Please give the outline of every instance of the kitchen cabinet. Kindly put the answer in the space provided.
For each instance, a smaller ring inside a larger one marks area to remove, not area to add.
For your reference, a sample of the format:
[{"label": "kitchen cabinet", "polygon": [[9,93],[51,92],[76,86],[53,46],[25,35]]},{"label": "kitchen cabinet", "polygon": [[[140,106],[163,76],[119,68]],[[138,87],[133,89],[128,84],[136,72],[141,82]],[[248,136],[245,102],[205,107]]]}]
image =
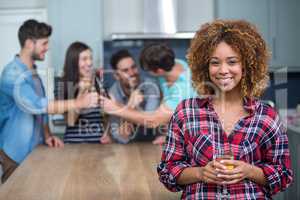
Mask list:
[{"label": "kitchen cabinet", "polygon": [[272,61],[274,65],[285,67],[286,66],[295,66],[300,68],[300,62],[299,58],[300,54],[299,52],[300,42],[299,35],[300,37],[300,14],[299,10],[300,6],[300,0],[270,0],[271,13],[270,19],[271,23],[271,27],[270,35],[272,50],[273,50],[272,55]]},{"label": "kitchen cabinet", "polygon": [[[104,38],[107,40],[112,33],[144,33],[144,11],[148,8],[144,8],[144,0],[104,0],[103,5],[103,10]],[[177,12],[176,14],[177,18],[177,32],[191,32],[195,31],[199,28],[201,24],[210,21],[214,19],[214,1],[208,0],[174,0]]]},{"label": "kitchen cabinet", "polygon": [[109,38],[110,34],[115,33],[132,33],[143,32],[143,17],[144,19],[143,12],[143,1],[139,0],[103,0],[103,23],[104,39]]},{"label": "kitchen cabinet", "polygon": [[216,17],[222,19],[244,19],[251,22],[251,23],[255,24],[260,31],[267,43],[270,44],[270,5],[269,0],[250,0],[252,1],[244,0],[217,0],[216,3]]},{"label": "kitchen cabinet", "polygon": [[300,71],[300,61],[298,58],[300,55],[298,48],[300,45],[300,41],[298,38],[300,34],[300,13],[297,11],[300,7],[300,1],[296,0],[250,0],[216,0],[216,17],[226,19],[245,19],[255,24],[261,32],[269,47],[272,53],[271,62],[271,67],[299,67]]},{"label": "kitchen cabinet", "polygon": [[214,8],[214,1],[210,0],[178,0],[178,31],[181,32],[190,32],[197,31],[200,27],[203,24],[212,21],[215,17]]}]

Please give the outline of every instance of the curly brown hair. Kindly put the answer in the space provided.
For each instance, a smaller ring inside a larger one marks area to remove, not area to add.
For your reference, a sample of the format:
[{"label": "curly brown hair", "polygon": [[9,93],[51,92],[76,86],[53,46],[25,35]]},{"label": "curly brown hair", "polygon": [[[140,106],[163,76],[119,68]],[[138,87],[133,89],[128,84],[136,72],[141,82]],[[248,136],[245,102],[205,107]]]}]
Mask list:
[{"label": "curly brown hair", "polygon": [[268,69],[268,65],[270,54],[264,40],[257,30],[255,26],[244,20],[216,20],[211,23],[204,24],[197,32],[195,36],[191,41],[191,45],[188,51],[187,59],[192,71],[192,83],[197,92],[202,95],[210,95],[214,93],[213,88],[207,83],[211,82],[209,78],[209,61],[212,54],[220,42],[225,42],[235,51],[240,55],[243,68],[243,73],[241,83],[241,93],[243,97],[260,97],[267,86],[269,78]]}]

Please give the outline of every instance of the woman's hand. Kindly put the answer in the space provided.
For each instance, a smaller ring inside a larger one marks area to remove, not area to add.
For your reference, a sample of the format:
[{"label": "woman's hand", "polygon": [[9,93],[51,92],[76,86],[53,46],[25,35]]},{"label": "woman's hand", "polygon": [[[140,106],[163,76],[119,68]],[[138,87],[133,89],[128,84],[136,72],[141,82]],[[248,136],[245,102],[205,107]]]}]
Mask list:
[{"label": "woman's hand", "polygon": [[215,160],[212,160],[214,161],[210,161],[205,167],[200,167],[199,174],[199,176],[200,180],[206,183],[219,184],[220,184],[225,180],[220,177],[216,176],[218,175],[218,171],[215,169],[223,169],[226,167],[219,162]]},{"label": "woman's hand", "polygon": [[247,178],[249,178],[251,173],[254,173],[254,170],[252,165],[243,161],[237,160],[223,160],[219,162],[221,163],[220,164],[224,166],[229,165],[233,165],[234,167],[234,169],[230,169],[222,168],[220,167],[216,168],[217,173],[219,174],[216,176],[224,180],[222,183],[223,184],[234,184],[239,182]]}]

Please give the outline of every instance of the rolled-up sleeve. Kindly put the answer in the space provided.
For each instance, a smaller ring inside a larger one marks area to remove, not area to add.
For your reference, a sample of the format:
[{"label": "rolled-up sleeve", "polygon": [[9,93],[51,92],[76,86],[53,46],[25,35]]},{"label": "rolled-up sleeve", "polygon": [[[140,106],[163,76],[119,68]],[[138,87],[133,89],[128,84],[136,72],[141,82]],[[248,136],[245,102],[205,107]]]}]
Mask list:
[{"label": "rolled-up sleeve", "polygon": [[186,168],[191,166],[187,161],[187,157],[184,146],[184,141],[183,132],[181,128],[182,123],[177,118],[176,114],[174,114],[171,119],[168,129],[168,133],[165,146],[162,154],[162,158],[157,168],[159,179],[165,186],[169,190],[174,192],[183,190],[184,186],[177,184],[177,180],[182,171]]},{"label": "rolled-up sleeve", "polygon": [[274,195],[275,194],[286,189],[292,182],[293,178],[293,173],[291,167],[291,163],[289,150],[288,145],[288,138],[285,129],[282,125],[283,124],[279,124],[274,131],[275,132],[271,133],[272,137],[268,137],[265,141],[266,141],[264,145],[266,149],[263,156],[264,163],[259,165],[259,166],[263,171],[267,181],[267,185],[266,188],[270,194]]}]

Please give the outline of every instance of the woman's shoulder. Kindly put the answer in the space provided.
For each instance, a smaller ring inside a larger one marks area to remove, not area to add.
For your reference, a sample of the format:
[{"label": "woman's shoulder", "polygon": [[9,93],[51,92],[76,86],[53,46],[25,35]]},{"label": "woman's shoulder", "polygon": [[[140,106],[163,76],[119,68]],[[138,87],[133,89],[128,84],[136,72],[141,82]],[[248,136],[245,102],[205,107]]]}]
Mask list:
[{"label": "woman's shoulder", "polygon": [[277,118],[278,116],[277,110],[276,109],[273,104],[270,104],[269,102],[262,100],[260,100],[256,99],[255,101],[254,99],[256,110],[256,111],[258,114],[267,116],[273,119]]},{"label": "woman's shoulder", "polygon": [[279,129],[283,132],[285,132],[285,128],[283,124],[282,120],[276,109],[276,108],[264,101],[260,100],[256,100],[256,105],[255,116],[254,118],[258,121],[263,124],[264,127],[268,127],[271,130],[279,130]]}]

